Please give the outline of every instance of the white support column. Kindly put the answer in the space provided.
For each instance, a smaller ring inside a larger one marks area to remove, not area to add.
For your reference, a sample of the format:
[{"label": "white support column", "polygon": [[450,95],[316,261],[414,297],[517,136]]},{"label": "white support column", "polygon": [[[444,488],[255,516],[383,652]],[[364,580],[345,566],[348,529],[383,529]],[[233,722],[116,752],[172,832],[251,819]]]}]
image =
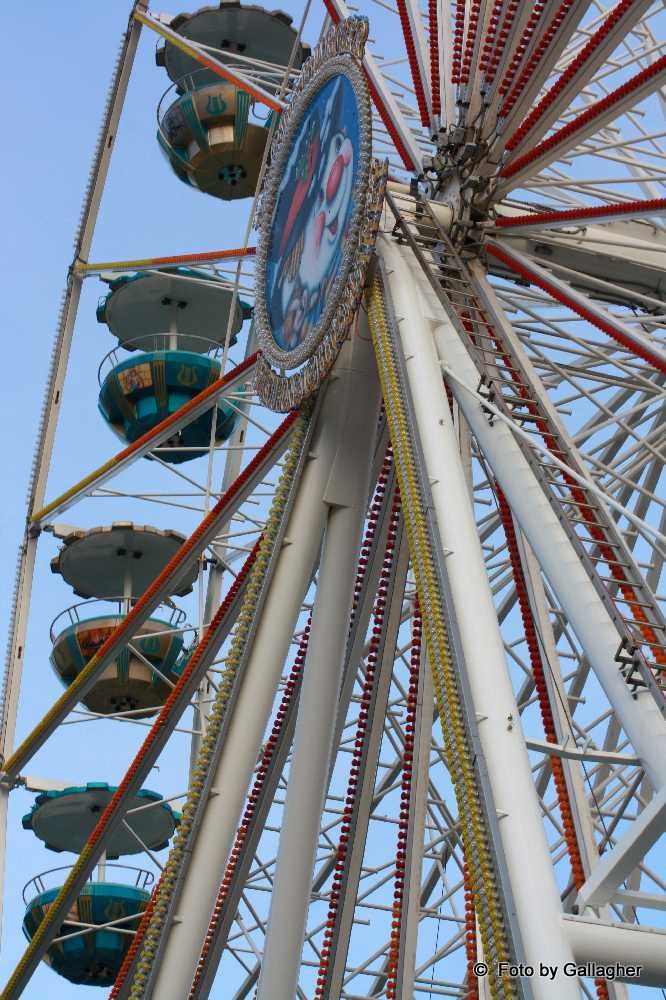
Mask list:
[{"label": "white support column", "polygon": [[252,649],[215,776],[213,787],[194,846],[175,917],[170,927],[153,988],[153,996],[162,1000],[183,1000],[188,994],[214,903],[232,845],[290,644],[300,608],[308,587],[319,549],[326,518],[325,493],[340,441],[340,431],[345,415],[347,384],[341,357],[322,403],[308,461],[295,499],[284,544],[255,636]]},{"label": "white support column", "polygon": [[[618,974],[617,979],[636,985],[660,987],[666,986],[666,931],[662,928],[639,926],[632,924],[609,924],[590,919],[566,915],[562,922],[574,953],[576,963],[596,963],[603,966],[630,965],[637,967],[636,973],[627,975]],[[611,978],[599,972],[601,978]]]},{"label": "white support column", "polygon": [[324,499],[330,506],[318,579],[309,647],[304,671],[284,813],[263,959],[257,993],[258,1000],[295,1000],[322,811],[327,786],[356,569],[368,492],[373,444],[379,409],[380,391],[367,329],[364,337],[355,336],[344,383],[345,398],[341,401],[346,418]]},{"label": "white support column", "polygon": [[[376,792],[377,764],[384,736],[387,709],[394,667],[397,637],[404,618],[403,601],[409,561],[409,553],[406,538],[402,535],[385,629],[385,639],[376,684],[376,694],[369,728],[366,732],[366,753],[358,777],[356,811],[356,819],[351,829],[345,886],[338,913],[337,924],[332,940],[326,1000],[341,1000],[345,986],[345,974],[368,833]],[[340,719],[338,717],[333,745],[339,744],[341,738]],[[318,871],[317,882],[321,883],[321,872]],[[372,588],[373,600],[377,590],[376,586]],[[351,661],[358,665],[360,656]],[[346,703],[340,698],[341,705]]]},{"label": "white support column", "polygon": [[649,691],[640,691],[632,695],[614,660],[619,644],[618,633],[524,456],[510,428],[498,420],[491,426],[475,393],[466,391],[457,380],[476,390],[478,371],[454,326],[448,319],[426,280],[407,256],[408,252],[390,244],[383,253],[389,267],[401,275],[394,279],[390,289],[416,280],[416,290],[412,283],[411,298],[402,315],[409,315],[417,301],[433,324],[437,356],[428,355],[434,371],[440,361],[449,367],[455,378],[450,380],[450,386],[534,553],[553,589],[632,745],[654,787],[659,788],[666,784],[666,723]]},{"label": "white support column", "polygon": [[[499,828],[525,960],[533,966],[543,962],[561,968],[574,959],[561,924],[561,905],[532,777],[532,773],[509,673],[470,498],[430,326],[421,307],[421,298],[412,273],[396,244],[383,238],[379,251],[389,271],[390,292],[394,303],[419,435],[443,549],[447,552],[446,567],[479,734],[499,820]],[[536,1000],[578,1000],[578,984],[562,975],[553,980],[534,978],[529,981]]]}]

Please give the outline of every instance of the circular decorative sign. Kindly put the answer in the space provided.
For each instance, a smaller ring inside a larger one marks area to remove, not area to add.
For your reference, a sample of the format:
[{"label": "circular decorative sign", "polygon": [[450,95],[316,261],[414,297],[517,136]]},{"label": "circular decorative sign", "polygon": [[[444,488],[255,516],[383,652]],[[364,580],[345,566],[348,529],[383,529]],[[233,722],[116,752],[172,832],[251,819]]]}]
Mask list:
[{"label": "circular decorative sign", "polygon": [[276,360],[292,363],[304,360],[332,310],[331,291],[350,261],[342,252],[349,241],[350,231],[357,227],[364,174],[361,170],[359,114],[356,96],[350,78],[344,73],[335,73],[318,89],[305,111],[296,131],[281,180],[270,232],[264,291],[272,338],[271,353]]},{"label": "circular decorative sign", "polygon": [[257,265],[255,318],[261,351],[256,382],[261,399],[275,410],[290,410],[316,389],[332,364],[354,316],[362,292],[365,270],[374,242],[385,183],[386,167],[371,160],[371,113],[367,86],[360,64],[368,29],[366,19],[350,18],[331,30],[305,65],[295,85],[290,106],[282,118],[272,146],[272,161],[262,198]]}]

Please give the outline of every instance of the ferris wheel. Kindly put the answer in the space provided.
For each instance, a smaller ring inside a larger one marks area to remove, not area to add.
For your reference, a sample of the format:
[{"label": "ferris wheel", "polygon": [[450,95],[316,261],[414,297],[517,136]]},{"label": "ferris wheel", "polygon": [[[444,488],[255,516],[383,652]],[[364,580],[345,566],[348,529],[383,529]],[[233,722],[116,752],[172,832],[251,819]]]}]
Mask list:
[{"label": "ferris wheel", "polygon": [[[666,990],[666,624],[663,607],[666,245],[664,176],[665,14],[658,0],[572,0],[364,1],[360,9],[332,0],[286,13],[232,0],[176,14],[155,13],[139,0],[132,7],[105,109],[57,329],[31,479],[25,536],[21,541],[1,706],[0,834],[4,853],[10,797],[34,792],[22,835],[74,860],[24,877],[23,954],[17,952],[1,998],[28,997],[42,961],[71,985],[106,987],[112,1000],[223,998],[334,1000],[431,997],[623,1000]],[[126,219],[127,259],[95,260],[93,237],[131,75],[157,36],[155,72],[165,77],[155,133],[166,173],[219,213],[224,247],[138,258],[139,219]],[[48,486],[58,421],[79,362],[75,325],[83,288],[102,281],[96,318],[108,342],[98,370],[99,465],[81,454],[77,480],[58,492]],[[32,660],[27,624],[52,573],[63,597],[50,615],[51,679]],[[91,772],[84,783],[47,770],[62,745]],[[38,684],[49,706],[35,725],[18,710]],[[5,922],[19,910],[5,897]]]}]

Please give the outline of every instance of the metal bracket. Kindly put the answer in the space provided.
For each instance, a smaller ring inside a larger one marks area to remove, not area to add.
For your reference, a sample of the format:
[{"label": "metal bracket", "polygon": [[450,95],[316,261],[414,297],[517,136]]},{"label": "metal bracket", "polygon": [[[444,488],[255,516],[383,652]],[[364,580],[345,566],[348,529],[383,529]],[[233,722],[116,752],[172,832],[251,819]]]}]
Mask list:
[{"label": "metal bracket", "polygon": [[[492,381],[486,374],[481,374],[476,393],[489,403],[494,405],[497,395]],[[482,403],[481,405],[490,426],[494,426],[495,415],[491,410]]]},{"label": "metal bracket", "polygon": [[626,636],[623,635],[614,659],[620,666],[620,672],[635,698],[638,688],[646,689],[647,685],[642,675],[642,667],[640,654],[637,645]]}]

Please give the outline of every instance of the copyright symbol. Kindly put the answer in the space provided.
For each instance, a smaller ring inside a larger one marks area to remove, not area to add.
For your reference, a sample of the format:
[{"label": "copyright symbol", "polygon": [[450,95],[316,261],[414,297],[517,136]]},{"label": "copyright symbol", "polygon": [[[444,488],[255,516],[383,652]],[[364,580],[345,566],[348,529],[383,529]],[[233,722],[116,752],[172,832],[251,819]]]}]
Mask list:
[{"label": "copyright symbol", "polygon": [[487,975],[488,971],[488,965],[484,962],[476,962],[473,967],[473,971],[475,975],[479,977],[483,977]]}]

